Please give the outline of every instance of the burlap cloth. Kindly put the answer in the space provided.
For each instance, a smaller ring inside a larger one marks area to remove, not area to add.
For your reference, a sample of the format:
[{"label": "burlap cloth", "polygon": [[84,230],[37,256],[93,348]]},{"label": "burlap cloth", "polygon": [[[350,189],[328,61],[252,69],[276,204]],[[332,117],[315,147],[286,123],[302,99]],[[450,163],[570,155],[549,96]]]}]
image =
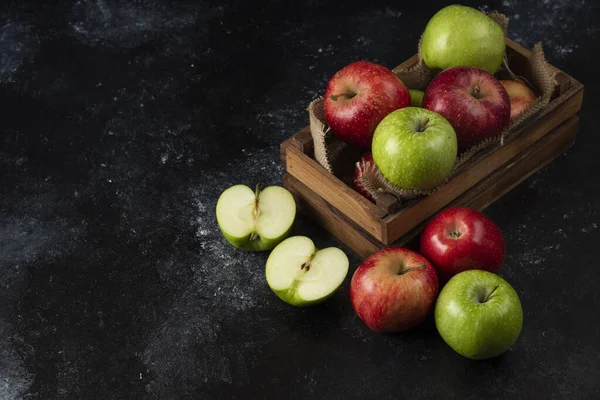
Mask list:
[{"label": "burlap cloth", "polygon": [[[552,72],[546,63],[541,43],[537,43],[532,50],[532,54],[528,60],[524,76],[516,76],[512,71],[506,56],[500,72],[512,79],[521,79],[531,86],[539,97],[497,137],[487,140],[469,149],[458,155],[453,169],[446,181],[450,180],[457,172],[463,164],[481,150],[493,146],[502,146],[505,138],[515,132],[521,123],[540,111],[549,101],[556,85]],[[310,103],[307,109],[309,116],[311,133],[314,143],[314,153],[316,161],[332,174],[336,174],[340,156],[348,150],[351,146],[331,134],[325,120],[323,106],[323,98],[320,97]],[[362,185],[376,200],[384,193],[389,193],[398,198],[400,202],[433,193],[444,183],[433,189],[425,191],[418,191],[401,188],[387,181],[376,166],[362,164],[363,173],[360,178]],[[419,41],[418,50],[418,61],[415,65],[403,70],[396,69],[392,70],[404,83],[408,88],[424,90],[433,77],[432,73],[423,62]],[[506,35],[508,28],[508,17],[496,12],[490,12],[489,16],[502,26]]]}]

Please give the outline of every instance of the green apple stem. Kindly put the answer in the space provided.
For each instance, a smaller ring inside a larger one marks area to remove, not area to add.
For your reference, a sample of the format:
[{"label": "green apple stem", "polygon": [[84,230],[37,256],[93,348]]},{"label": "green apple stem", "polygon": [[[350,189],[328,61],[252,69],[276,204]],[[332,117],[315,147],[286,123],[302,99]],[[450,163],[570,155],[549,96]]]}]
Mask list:
[{"label": "green apple stem", "polygon": [[484,303],[485,303],[490,299],[492,295],[499,287],[499,285],[496,285],[492,291],[488,294],[479,302]]},{"label": "green apple stem", "polygon": [[401,270],[398,274],[398,275],[402,275],[411,271],[411,270],[418,269],[423,269],[427,267],[427,265],[426,264],[422,264],[420,265],[411,267]]},{"label": "green apple stem", "polygon": [[259,237],[259,235],[255,232],[253,232],[250,234],[249,241],[253,241],[258,239]]},{"label": "green apple stem", "polygon": [[427,124],[428,124],[430,120],[431,119],[427,118],[422,122],[420,122],[417,126],[416,131],[419,132],[423,132],[427,128]]},{"label": "green apple stem", "polygon": [[343,92],[342,93],[331,95],[330,98],[334,101],[338,101],[336,100],[340,97],[347,97],[348,99],[352,99],[356,94],[357,93],[347,92],[349,93]]},{"label": "green apple stem", "polygon": [[256,220],[260,214],[259,203],[259,199],[260,189],[259,184],[257,184],[255,190],[255,199],[254,206],[252,212],[252,217]]}]

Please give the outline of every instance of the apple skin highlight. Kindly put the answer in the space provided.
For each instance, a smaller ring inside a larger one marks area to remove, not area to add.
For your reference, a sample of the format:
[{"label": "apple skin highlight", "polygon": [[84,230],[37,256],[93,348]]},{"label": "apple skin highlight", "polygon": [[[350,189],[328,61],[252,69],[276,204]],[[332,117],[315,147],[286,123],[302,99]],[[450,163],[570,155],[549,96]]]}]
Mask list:
[{"label": "apple skin highlight", "polygon": [[357,61],[339,70],[329,81],[324,96],[324,110],[325,118],[333,134],[348,143],[365,148],[370,148],[374,131],[381,120],[392,111],[410,106],[411,101],[409,91],[402,81],[389,69],[381,65],[366,61]]},{"label": "apple skin highlight", "polygon": [[495,77],[480,69],[469,67],[457,67],[443,71],[434,78],[427,88],[423,100],[423,108],[436,112],[448,120],[453,127],[457,136],[459,153],[485,140],[496,137],[508,126],[510,117],[510,101],[507,91]]},{"label": "apple skin highlight", "polygon": [[438,280],[435,270],[429,261],[419,254],[411,250],[400,247],[388,247],[368,257],[358,268],[353,275],[350,286],[350,295],[352,304],[357,315],[371,330],[379,332],[400,332],[408,330],[420,324],[432,310],[438,293]]}]

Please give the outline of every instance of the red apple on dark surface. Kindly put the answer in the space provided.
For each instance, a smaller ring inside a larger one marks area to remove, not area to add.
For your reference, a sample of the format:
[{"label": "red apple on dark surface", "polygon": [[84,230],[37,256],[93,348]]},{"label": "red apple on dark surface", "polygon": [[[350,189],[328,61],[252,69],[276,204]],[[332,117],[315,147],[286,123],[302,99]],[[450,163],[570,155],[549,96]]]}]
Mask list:
[{"label": "red apple on dark surface", "polygon": [[429,221],[422,232],[420,238],[420,251],[435,267],[441,281],[446,281],[462,271],[476,269],[497,273],[502,266],[505,256],[505,244],[501,229],[488,217],[479,211],[464,207],[453,207],[440,212]]},{"label": "red apple on dark surface", "polygon": [[353,182],[355,190],[369,200],[375,202],[374,198],[371,195],[364,187],[361,182],[360,179],[365,172],[366,168],[375,168],[373,157],[371,152],[367,152],[362,156],[356,164],[353,176]]},{"label": "red apple on dark surface", "polygon": [[520,115],[535,101],[536,97],[535,93],[524,83],[516,80],[499,80],[506,90],[509,97],[511,110],[510,115],[510,124]]},{"label": "red apple on dark surface", "polygon": [[328,83],[324,98],[324,112],[326,121],[334,135],[347,142],[365,148],[370,147],[374,130],[382,119],[391,112],[410,105],[410,95],[408,90],[401,80],[389,69],[381,65],[366,61],[360,61],[350,64],[337,72]]},{"label": "red apple on dark surface", "polygon": [[422,107],[440,114],[448,120],[455,130],[458,141],[458,151],[461,152],[487,139],[497,136],[508,125],[510,116],[510,101],[506,90],[495,77],[483,70],[471,67],[458,67],[445,70],[436,76],[430,83],[425,92]]},{"label": "red apple on dark surface", "polygon": [[353,307],[357,315],[370,329],[380,332],[399,332],[409,330],[422,322],[433,308],[438,292],[438,280],[435,270],[429,261],[418,253],[402,247],[388,247],[373,254],[364,261],[357,269],[352,278],[350,286],[350,296]]}]

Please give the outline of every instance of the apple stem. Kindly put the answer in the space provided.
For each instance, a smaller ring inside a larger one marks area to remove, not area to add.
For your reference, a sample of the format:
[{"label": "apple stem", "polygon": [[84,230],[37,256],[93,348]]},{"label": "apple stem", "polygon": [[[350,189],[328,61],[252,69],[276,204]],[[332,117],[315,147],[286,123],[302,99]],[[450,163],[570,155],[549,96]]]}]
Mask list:
[{"label": "apple stem", "polygon": [[344,92],[338,94],[330,95],[330,98],[334,101],[338,101],[336,100],[340,97],[348,97],[346,98],[351,99],[357,94],[353,93],[348,93]]},{"label": "apple stem", "polygon": [[484,297],[481,303],[485,303],[486,302],[490,299],[492,295],[499,287],[499,285],[496,285],[492,291]]},{"label": "apple stem", "polygon": [[477,99],[481,98],[480,97],[480,90],[481,90],[479,86],[477,85],[476,85],[473,90],[472,95]]},{"label": "apple stem", "polygon": [[450,237],[454,239],[456,239],[460,237],[461,236],[461,232],[457,230],[453,230],[451,231],[450,232]]},{"label": "apple stem", "polygon": [[421,265],[410,267],[403,270],[398,273],[398,275],[402,275],[409,272],[414,269],[423,269],[427,267],[427,265],[425,264],[421,264]]},{"label": "apple stem", "polygon": [[252,215],[254,219],[257,219],[260,214],[259,203],[259,199],[260,189],[259,184],[257,184],[255,190],[255,200],[254,207],[252,211]]},{"label": "apple stem", "polygon": [[259,235],[255,232],[253,232],[250,234],[249,241],[253,241],[258,239],[259,237]]},{"label": "apple stem", "polygon": [[424,122],[418,124],[417,127],[416,131],[419,132],[424,132],[427,127],[428,122],[429,124],[430,119],[428,118],[427,117],[424,121]]}]

